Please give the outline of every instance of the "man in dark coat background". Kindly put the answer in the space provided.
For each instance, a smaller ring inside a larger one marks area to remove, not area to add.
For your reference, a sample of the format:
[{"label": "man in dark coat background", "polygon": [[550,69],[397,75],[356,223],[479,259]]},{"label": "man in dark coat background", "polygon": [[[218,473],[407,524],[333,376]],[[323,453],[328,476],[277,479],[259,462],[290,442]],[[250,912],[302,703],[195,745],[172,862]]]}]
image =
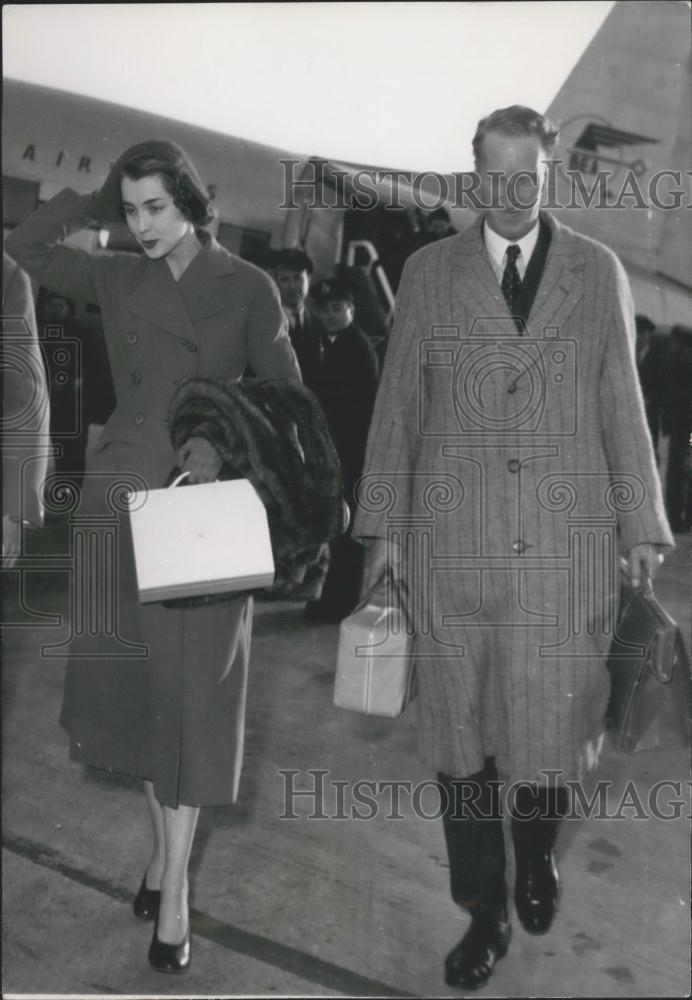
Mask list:
[{"label": "man in dark coat background", "polygon": [[321,356],[321,336],[324,332],[321,324],[307,306],[310,276],[313,272],[313,262],[308,254],[297,248],[284,248],[276,254],[273,264],[273,275],[280,291],[282,305],[289,323],[289,335],[300,366],[304,384],[314,391],[317,383]]},{"label": "man in dark coat background", "polygon": [[[312,387],[321,403],[341,463],[344,486],[344,495],[353,517],[355,486],[362,473],[366,444],[378,382],[379,368],[374,348],[366,335],[354,322],[355,309],[352,289],[346,281],[336,278],[315,283],[311,290],[311,296],[324,332],[320,340],[319,364]],[[330,545],[331,563],[320,600],[309,604],[307,610],[309,617],[337,621],[351,612],[357,602],[362,572],[362,549],[347,533]]]},{"label": "man in dark coat background", "polygon": [[636,360],[639,379],[643,395],[647,419],[657,462],[659,461],[659,438],[662,428],[662,420],[666,397],[666,354],[665,345],[656,336],[656,327],[650,318],[638,313],[635,317],[636,337]]},{"label": "man in dark coat background", "polygon": [[440,207],[429,214],[425,220],[425,231],[422,243],[430,243],[456,234],[458,231],[451,223],[449,212],[444,207]]},{"label": "man in dark coat background", "polygon": [[669,439],[665,498],[668,517],[674,532],[687,532],[692,526],[690,512],[690,441],[692,434],[692,328],[677,324],[672,328],[667,354],[664,361],[664,401],[662,409],[662,429]]}]

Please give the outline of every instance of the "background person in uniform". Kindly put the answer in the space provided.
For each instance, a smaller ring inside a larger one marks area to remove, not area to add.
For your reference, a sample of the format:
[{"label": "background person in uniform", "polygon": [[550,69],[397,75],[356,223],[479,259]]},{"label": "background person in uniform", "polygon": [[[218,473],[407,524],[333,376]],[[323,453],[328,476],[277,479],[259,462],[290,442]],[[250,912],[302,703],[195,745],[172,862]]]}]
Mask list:
[{"label": "background person in uniform", "polygon": [[[344,486],[344,495],[353,517],[355,486],[361,474],[379,374],[377,357],[369,339],[354,322],[355,313],[352,289],[342,278],[317,282],[311,289],[311,297],[324,330],[321,340],[321,359],[314,390],[321,403],[341,463]],[[330,566],[320,599],[308,605],[307,612],[310,617],[338,621],[351,612],[357,602],[362,572],[362,548],[351,539],[349,532],[330,544]]]},{"label": "background person in uniform", "polygon": [[[113,514],[112,499],[119,489],[163,488],[177,466],[188,471],[190,483],[213,482],[222,462],[206,440],[192,437],[176,454],[167,427],[169,403],[180,382],[191,377],[239,379],[249,364],[258,377],[300,379],[275,285],[263,271],[224,250],[204,229],[213,219],[208,191],[186,153],[172,142],[150,141],[131,147],[119,158],[99,193],[85,197],[65,189],[21,224],[7,240],[16,256],[39,282],[67,298],[100,304],[118,403],[87,466],[78,515]],[[120,517],[118,539],[118,635],[123,642],[145,644],[146,655],[110,657],[105,635],[73,634],[61,720],[69,734],[73,760],[144,779],[153,832],[153,850],[133,906],[138,917],[157,919],[148,959],[157,972],[185,972],[190,962],[188,864],[200,806],[230,804],[236,800],[241,767],[253,600],[242,596],[206,606],[186,607],[139,603],[127,519]],[[124,217],[143,253],[92,254],[62,245],[63,236],[95,219],[102,223]],[[88,593],[105,594],[112,569],[103,559]],[[98,621],[97,609],[85,608],[86,620]]]},{"label": "background person in uniform", "polygon": [[662,429],[669,439],[666,479],[666,509],[674,532],[684,532],[690,530],[690,442],[692,434],[692,328],[676,324],[671,331],[666,360],[664,381],[665,391],[662,418]]},{"label": "background person in uniform", "polygon": [[657,464],[659,460],[658,445],[663,409],[665,402],[665,350],[652,340],[657,328],[650,318],[638,313],[635,317],[636,339],[636,364],[644,400],[646,416],[653,443]]},{"label": "background person in uniform", "polygon": [[3,493],[2,528],[2,555],[4,566],[12,566],[21,552],[23,526],[41,527],[44,515],[42,489],[48,465],[49,443],[49,402],[47,382],[38,341],[33,294],[29,278],[3,250],[2,335],[3,458],[2,463]]},{"label": "background person in uniform", "polygon": [[[469,229],[412,255],[402,277],[395,320],[373,418],[354,531],[370,548],[364,586],[381,575],[388,559],[406,580],[415,634],[413,652],[417,675],[421,759],[439,773],[453,899],[472,915],[468,932],[445,960],[446,983],[466,990],[485,984],[510,941],[502,818],[496,792],[497,766],[521,788],[509,803],[516,861],[515,908],[524,929],[537,935],[550,929],[559,881],[553,849],[567,804],[565,782],[579,777],[598,760],[610,687],[606,664],[618,591],[617,548],[628,557],[635,586],[657,570],[661,547],[672,546],[635,366],[633,308],[625,270],[610,249],[571,230],[539,210],[547,163],[559,133],[548,120],[529,108],[516,106],[495,112],[480,122],[472,145],[485,203],[491,200],[490,174],[500,178],[500,198]],[[420,564],[388,551],[389,517],[406,534]],[[598,592],[590,580],[610,581]],[[540,379],[539,354],[547,376]]]},{"label": "background person in uniform", "polygon": [[420,247],[458,233],[457,230],[451,223],[449,212],[443,207],[440,208],[426,214],[419,211],[418,215],[420,224],[419,238],[418,242]]},{"label": "background person in uniform", "polygon": [[289,335],[299,363],[304,383],[313,391],[317,383],[322,351],[321,338],[324,329],[307,307],[310,276],[313,271],[313,262],[307,253],[295,247],[279,250],[275,257],[273,273],[280,292],[282,304],[289,323]]},{"label": "background person in uniform", "polygon": [[434,241],[448,237],[457,233],[457,229],[451,224],[449,213],[444,207],[442,207],[431,212],[428,217],[428,232],[430,241]]}]

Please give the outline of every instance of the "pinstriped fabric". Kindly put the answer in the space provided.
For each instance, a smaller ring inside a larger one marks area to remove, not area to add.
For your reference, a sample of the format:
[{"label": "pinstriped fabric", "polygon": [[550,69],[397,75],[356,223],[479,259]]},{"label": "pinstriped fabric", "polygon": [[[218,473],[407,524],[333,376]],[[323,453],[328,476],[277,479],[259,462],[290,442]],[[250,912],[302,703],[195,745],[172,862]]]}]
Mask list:
[{"label": "pinstriped fabric", "polygon": [[408,537],[411,611],[415,632],[421,758],[438,771],[461,776],[481,770],[485,756],[506,754],[511,777],[537,779],[543,769],[562,769],[564,779],[578,777],[601,730],[609,686],[605,667],[617,597],[616,553],[643,542],[673,545],[665,515],[634,362],[633,310],[626,277],[618,259],[604,246],[572,232],[546,214],[553,235],[525,337],[518,337],[483,245],[479,222],[460,234],[422,249],[407,261],[370,433],[361,501],[354,525],[355,537]]}]

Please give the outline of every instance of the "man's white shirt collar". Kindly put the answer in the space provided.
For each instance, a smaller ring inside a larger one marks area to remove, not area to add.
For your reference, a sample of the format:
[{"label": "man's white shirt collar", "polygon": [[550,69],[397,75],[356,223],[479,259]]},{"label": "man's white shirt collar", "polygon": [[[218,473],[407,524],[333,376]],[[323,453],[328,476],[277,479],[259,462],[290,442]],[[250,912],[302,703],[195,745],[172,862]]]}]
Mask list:
[{"label": "man's white shirt collar", "polygon": [[494,231],[485,219],[483,226],[483,238],[492,265],[499,282],[501,282],[506,262],[506,251],[508,246],[515,244],[519,246],[521,252],[517,259],[517,269],[522,280],[525,276],[525,272],[536,245],[539,233],[539,225],[538,220],[533,228],[523,237],[519,240],[507,240]]}]

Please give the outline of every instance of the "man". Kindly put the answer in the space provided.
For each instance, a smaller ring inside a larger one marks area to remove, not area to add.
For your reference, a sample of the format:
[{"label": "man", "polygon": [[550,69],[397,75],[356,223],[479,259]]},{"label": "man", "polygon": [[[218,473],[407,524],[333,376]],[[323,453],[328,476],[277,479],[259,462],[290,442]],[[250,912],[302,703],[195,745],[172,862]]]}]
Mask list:
[{"label": "man", "polygon": [[665,497],[667,513],[674,532],[685,532],[690,530],[690,441],[692,434],[692,328],[676,324],[671,331],[663,378],[664,388],[664,398],[662,419],[663,431],[669,439]]},{"label": "man", "polygon": [[[323,408],[329,429],[341,463],[345,499],[353,516],[355,486],[361,474],[379,374],[378,361],[373,347],[364,332],[354,323],[355,309],[352,288],[343,280],[337,278],[316,283],[311,290],[311,297],[324,330],[321,340],[320,362],[313,388]],[[309,617],[337,621],[349,614],[357,602],[362,573],[362,549],[346,533],[330,545],[330,566],[320,599],[307,607]]]},{"label": "man", "polygon": [[29,278],[7,254],[3,251],[3,328],[2,332],[3,362],[3,487],[2,554],[5,566],[12,566],[21,553],[23,526],[41,527],[44,513],[41,493],[46,473],[50,449],[48,392],[37,334],[34,303]]},{"label": "man", "polygon": [[578,235],[539,209],[550,154],[559,134],[545,118],[528,108],[516,106],[495,112],[480,122],[473,143],[485,211],[467,231],[419,250],[409,259],[400,284],[396,315],[372,423],[353,534],[369,546],[364,587],[380,575],[388,559],[405,582],[414,637],[421,757],[439,776],[453,899],[472,915],[468,932],[445,960],[446,983],[469,990],[485,983],[510,942],[502,819],[497,800],[498,767],[514,784],[508,798],[517,868],[514,896],[518,918],[529,933],[545,933],[553,920],[559,882],[553,850],[566,803],[566,781],[577,779],[598,759],[609,690],[605,660],[611,640],[618,586],[616,552],[626,553],[635,585],[655,573],[663,548],[671,545],[635,366],[633,309],[625,271],[610,249]]},{"label": "man", "polygon": [[450,217],[448,211],[442,207],[431,212],[427,219],[427,238],[430,243],[456,234],[457,230],[451,223]]},{"label": "man", "polygon": [[308,254],[298,248],[285,248],[277,253],[274,263],[274,276],[280,292],[283,307],[289,322],[291,341],[299,362],[304,383],[311,389],[315,388],[321,357],[321,348],[320,337],[323,332],[321,326],[306,307],[310,276],[313,271],[313,263]]},{"label": "man", "polygon": [[666,397],[665,378],[665,355],[660,346],[651,340],[657,328],[650,318],[638,313],[635,317],[636,343],[636,364],[643,395],[647,419],[657,463],[659,459],[658,444],[662,415]]}]

